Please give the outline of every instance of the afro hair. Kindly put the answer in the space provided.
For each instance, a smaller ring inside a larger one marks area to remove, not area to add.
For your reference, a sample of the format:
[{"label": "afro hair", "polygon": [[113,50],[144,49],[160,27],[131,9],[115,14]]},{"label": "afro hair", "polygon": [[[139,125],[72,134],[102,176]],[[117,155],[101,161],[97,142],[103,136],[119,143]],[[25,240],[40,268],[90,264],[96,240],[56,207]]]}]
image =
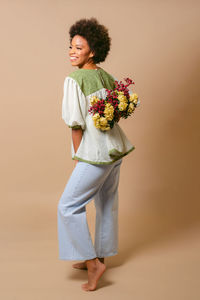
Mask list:
[{"label": "afro hair", "polygon": [[111,42],[111,38],[109,37],[108,30],[104,25],[99,24],[99,23],[96,18],[93,17],[89,19],[84,18],[79,20],[74,24],[70,27],[69,33],[70,37],[70,43],[75,35],[79,35],[85,38],[87,41],[91,51],[94,52],[93,61],[95,63],[99,63],[104,61],[108,54],[110,50]]}]

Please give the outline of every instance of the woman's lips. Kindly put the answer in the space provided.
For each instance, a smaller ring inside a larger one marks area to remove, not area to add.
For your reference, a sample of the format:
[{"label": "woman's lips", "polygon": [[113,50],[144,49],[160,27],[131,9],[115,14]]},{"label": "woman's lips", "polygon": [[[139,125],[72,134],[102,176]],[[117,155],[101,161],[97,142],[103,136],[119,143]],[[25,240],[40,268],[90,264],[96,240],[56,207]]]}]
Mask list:
[{"label": "woman's lips", "polygon": [[77,57],[75,57],[71,56],[70,59],[71,60],[73,61],[77,59]]}]

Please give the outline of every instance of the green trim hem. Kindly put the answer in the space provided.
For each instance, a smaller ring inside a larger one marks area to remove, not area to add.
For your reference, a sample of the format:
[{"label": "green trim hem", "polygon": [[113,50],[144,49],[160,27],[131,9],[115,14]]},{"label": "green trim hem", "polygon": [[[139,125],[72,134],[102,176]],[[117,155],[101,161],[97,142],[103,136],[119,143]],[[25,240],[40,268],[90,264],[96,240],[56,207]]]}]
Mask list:
[{"label": "green trim hem", "polygon": [[74,129],[78,129],[82,128],[81,125],[76,125],[72,126],[68,125],[68,127]]},{"label": "green trim hem", "polygon": [[110,152],[118,151],[118,153],[121,153],[121,155],[112,160],[113,161],[107,162],[96,162],[88,160],[83,159],[75,155],[76,156],[72,157],[72,160],[77,160],[93,164],[111,164],[116,161],[120,159],[128,154],[135,149],[135,146],[133,146],[130,150],[122,154],[122,153],[115,149],[110,150],[109,153],[110,155]]},{"label": "green trim hem", "polygon": [[109,151],[109,155],[114,158],[118,158],[120,156],[121,157],[128,154],[130,152],[134,149],[135,149],[135,146],[133,146],[130,150],[125,153],[121,152],[114,148]]}]

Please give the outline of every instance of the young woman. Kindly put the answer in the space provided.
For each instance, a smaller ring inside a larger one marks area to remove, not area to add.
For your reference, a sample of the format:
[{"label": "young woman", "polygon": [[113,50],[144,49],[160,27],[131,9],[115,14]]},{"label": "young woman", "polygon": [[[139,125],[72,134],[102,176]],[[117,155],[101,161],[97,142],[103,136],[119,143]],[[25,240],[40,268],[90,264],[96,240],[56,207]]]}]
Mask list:
[{"label": "young woman", "polygon": [[[101,98],[106,98],[106,93],[105,89],[113,89],[116,78],[97,65],[99,63],[104,61],[110,49],[111,40],[108,34],[107,28],[99,23],[94,17],[90,19],[82,19],[76,22],[69,30],[70,38],[70,46],[69,53],[71,65],[79,68],[72,72],[65,78],[64,85],[64,92],[62,106],[62,118],[71,130],[72,136],[71,145],[72,159],[75,160],[75,167],[70,177],[58,204],[58,226],[59,258],[62,260],[85,260],[72,266],[75,268],[82,269],[86,269],[88,273],[88,282],[82,285],[82,289],[88,291],[95,290],[99,279],[105,271],[106,267],[104,261],[104,257],[116,255],[118,251],[118,189],[120,169],[123,157],[132,151],[135,147],[131,144],[117,122],[113,128],[107,131],[101,131],[95,127],[91,116],[88,112],[90,101],[90,97],[95,95]],[[94,198],[96,211],[95,242],[93,246],[87,222],[86,213],[86,205]]]}]

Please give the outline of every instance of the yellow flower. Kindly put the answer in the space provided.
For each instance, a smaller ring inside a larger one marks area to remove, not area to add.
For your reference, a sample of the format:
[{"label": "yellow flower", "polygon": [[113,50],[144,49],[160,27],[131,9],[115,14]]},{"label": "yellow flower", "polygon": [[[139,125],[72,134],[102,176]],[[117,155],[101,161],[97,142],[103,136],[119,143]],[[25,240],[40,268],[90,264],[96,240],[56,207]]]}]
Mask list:
[{"label": "yellow flower", "polygon": [[126,108],[128,104],[126,102],[122,101],[118,104],[118,107],[121,112],[122,111],[126,110]]},{"label": "yellow flower", "polygon": [[130,102],[134,102],[136,104],[138,100],[138,95],[136,93],[132,93],[134,94],[131,94],[129,100]]},{"label": "yellow flower", "polygon": [[106,118],[104,117],[100,117],[100,125],[104,127],[105,126],[109,123],[108,122]]},{"label": "yellow flower", "polygon": [[100,128],[101,127],[100,122],[100,120],[98,119],[96,120],[94,120],[94,124],[96,128]]},{"label": "yellow flower", "polygon": [[104,127],[106,126],[104,126],[100,128],[101,130],[106,131],[110,129],[110,126]]},{"label": "yellow flower", "polygon": [[100,118],[100,117],[99,113],[95,113],[92,117],[93,120],[95,121]]},{"label": "yellow flower", "polygon": [[111,121],[113,118],[114,111],[114,107],[111,105],[113,104],[107,103],[105,106],[104,112],[105,116],[106,119]]},{"label": "yellow flower", "polygon": [[92,117],[92,118],[94,122],[95,127],[104,131],[107,130],[111,129],[110,128],[110,127],[106,118],[104,117],[100,117],[99,113],[95,113]]},{"label": "yellow flower", "polygon": [[90,99],[90,104],[93,105],[99,101],[99,98],[96,96],[91,96]]},{"label": "yellow flower", "polygon": [[134,105],[132,104],[134,103],[130,103],[128,109],[128,113],[132,113],[135,109]]},{"label": "yellow flower", "polygon": [[118,95],[124,95],[124,92],[122,91],[116,91]]},{"label": "yellow flower", "polygon": [[126,96],[125,96],[121,94],[118,96],[118,100],[121,102],[122,101],[123,102],[127,102],[127,100]]},{"label": "yellow flower", "polygon": [[100,128],[100,117],[99,113],[95,113],[92,117],[92,118],[94,122],[94,124],[96,128]]},{"label": "yellow flower", "polygon": [[99,128],[104,131],[107,130],[111,129],[110,128],[110,127],[106,118],[104,117],[100,117],[98,126],[100,127],[96,127]]}]

